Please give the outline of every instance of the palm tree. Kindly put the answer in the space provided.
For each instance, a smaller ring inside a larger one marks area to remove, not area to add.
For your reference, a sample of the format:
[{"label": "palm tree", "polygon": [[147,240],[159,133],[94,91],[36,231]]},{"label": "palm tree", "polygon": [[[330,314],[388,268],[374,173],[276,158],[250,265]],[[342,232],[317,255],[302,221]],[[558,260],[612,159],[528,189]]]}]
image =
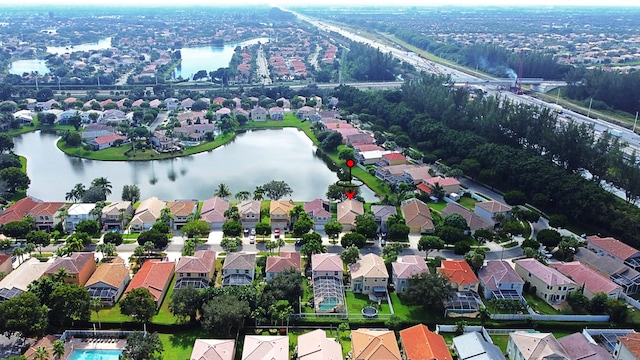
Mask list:
[{"label": "palm tree", "polygon": [[115,244],[111,243],[101,243],[96,246],[96,251],[98,252],[102,252],[104,257],[106,258],[115,256],[116,248]]},{"label": "palm tree", "polygon": [[95,311],[97,317],[99,328],[101,328],[101,324],[99,316],[99,312],[103,307],[102,301],[98,298],[96,297],[92,297],[89,304],[90,310]]},{"label": "palm tree", "polygon": [[20,261],[18,262],[21,263],[23,259],[23,256],[25,252],[23,248],[19,247],[15,247],[12,252],[12,255],[17,257]]},{"label": "palm tree", "polygon": [[137,246],[134,250],[134,251],[133,255],[139,258],[145,254],[145,248],[142,246]]},{"label": "palm tree", "polygon": [[34,360],[48,360],[50,357],[50,355],[48,351],[45,347],[39,346],[41,347],[36,348],[33,357]]},{"label": "palm tree", "polygon": [[109,180],[105,177],[98,177],[93,180],[91,184],[93,187],[97,187],[100,188],[105,196],[105,198],[112,193],[111,188],[112,190],[112,186]]},{"label": "palm tree", "polygon": [[75,252],[82,251],[85,247],[86,246],[82,243],[82,239],[76,238],[77,237],[73,237],[69,239],[68,238],[66,245],[68,252]]},{"label": "palm tree", "polygon": [[218,186],[214,193],[214,196],[217,196],[222,198],[225,199],[231,196],[232,194],[229,188],[226,184],[222,183],[218,185]]},{"label": "palm tree", "polygon": [[280,252],[280,248],[284,246],[285,246],[286,243],[284,239],[282,237],[275,240],[278,249],[278,253]]},{"label": "palm tree", "polygon": [[264,190],[261,186],[257,186],[253,194],[253,200],[259,201],[263,199],[264,195]]},{"label": "palm tree", "polygon": [[[70,198],[67,200],[71,200],[75,203],[80,200],[82,199],[82,197],[86,191],[86,189],[84,185],[80,183],[77,183],[72,190],[68,193],[67,194]],[[64,197],[67,198],[67,196]]]},{"label": "palm tree", "polygon": [[239,191],[239,192],[235,194],[235,198],[238,200],[242,201],[249,200],[251,197],[251,193],[248,191]]},{"label": "palm tree", "polygon": [[54,358],[59,359],[61,359],[64,355],[66,351],[64,342],[61,340],[55,340],[53,343],[53,352]]},{"label": "palm tree", "polygon": [[36,247],[34,243],[26,243],[26,244],[24,249],[25,253],[28,253],[30,257],[31,255],[36,249]]},{"label": "palm tree", "polygon": [[53,280],[59,282],[64,282],[64,280],[70,276],[69,272],[63,267],[59,267],[56,272],[52,277]]},{"label": "palm tree", "polygon": [[148,256],[150,256],[152,251],[155,247],[154,243],[150,241],[148,241],[143,244],[143,248],[147,251]]}]

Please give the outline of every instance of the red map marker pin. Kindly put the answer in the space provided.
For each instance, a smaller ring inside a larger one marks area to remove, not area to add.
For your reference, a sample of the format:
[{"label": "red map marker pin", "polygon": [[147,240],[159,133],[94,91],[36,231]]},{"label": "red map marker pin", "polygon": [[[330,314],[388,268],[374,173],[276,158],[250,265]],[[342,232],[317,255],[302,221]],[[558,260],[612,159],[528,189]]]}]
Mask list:
[{"label": "red map marker pin", "polygon": [[346,161],[346,165],[350,168],[353,168],[351,167],[355,166],[355,161],[351,159],[349,159]]},{"label": "red map marker pin", "polygon": [[345,190],[345,193],[349,200],[353,199],[354,195],[355,197],[356,192],[355,190],[353,191],[349,191]]}]

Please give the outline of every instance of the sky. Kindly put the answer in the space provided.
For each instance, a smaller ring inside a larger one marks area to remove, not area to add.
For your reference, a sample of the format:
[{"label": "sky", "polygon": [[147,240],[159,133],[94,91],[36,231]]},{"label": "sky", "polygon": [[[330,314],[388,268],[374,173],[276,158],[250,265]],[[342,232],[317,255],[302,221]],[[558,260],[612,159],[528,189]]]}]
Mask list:
[{"label": "sky", "polygon": [[[371,6],[379,5],[396,6],[512,6],[584,6],[588,7],[595,6],[640,6],[640,1],[636,0],[522,0],[518,1],[508,0],[347,0],[321,0],[316,3],[325,6],[360,6],[364,5]],[[244,5],[276,5],[284,7],[297,4],[312,5],[314,1],[284,0],[237,0],[231,1],[219,0],[94,0],[89,2],[85,0],[22,0],[18,2],[11,2],[12,5],[35,5],[39,6],[55,4],[66,5],[91,6],[101,5],[110,6],[177,6],[181,7],[199,5],[219,6]],[[0,12],[3,3],[7,3],[11,0],[0,0]]]}]

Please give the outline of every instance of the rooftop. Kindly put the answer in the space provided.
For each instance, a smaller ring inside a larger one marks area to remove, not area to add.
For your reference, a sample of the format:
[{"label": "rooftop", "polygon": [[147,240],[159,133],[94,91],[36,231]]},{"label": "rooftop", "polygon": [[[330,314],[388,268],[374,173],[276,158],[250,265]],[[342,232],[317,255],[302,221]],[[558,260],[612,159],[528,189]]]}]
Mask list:
[{"label": "rooftop", "polygon": [[443,260],[441,263],[441,267],[437,268],[437,270],[447,277],[450,282],[460,285],[470,285],[479,283],[478,279],[469,265],[466,261],[462,260]]}]

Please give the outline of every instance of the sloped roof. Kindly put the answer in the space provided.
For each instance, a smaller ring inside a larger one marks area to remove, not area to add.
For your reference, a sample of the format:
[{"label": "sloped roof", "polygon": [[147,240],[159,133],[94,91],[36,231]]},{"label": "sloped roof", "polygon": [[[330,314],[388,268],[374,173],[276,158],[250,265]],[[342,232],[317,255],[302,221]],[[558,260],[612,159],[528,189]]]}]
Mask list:
[{"label": "sloped roof", "polygon": [[371,253],[365,255],[355,263],[349,265],[351,277],[353,279],[361,277],[370,278],[387,278],[389,277],[387,269],[383,259],[379,256],[375,254]]},{"label": "sloped roof", "polygon": [[557,341],[552,333],[533,333],[521,331],[518,331],[510,333],[510,339],[516,346],[526,360],[541,360],[549,358],[556,360],[564,359],[569,360],[568,356],[558,341]]},{"label": "sloped roof", "polygon": [[629,333],[625,336],[617,338],[621,344],[627,348],[631,354],[637,358],[640,358],[640,333]]},{"label": "sloped roof", "polygon": [[294,268],[299,271],[301,270],[301,260],[299,252],[280,252],[280,256],[268,256],[266,264],[266,272],[278,273],[290,268]]},{"label": "sloped roof", "polygon": [[333,339],[328,339],[326,333],[323,329],[318,329],[299,336],[298,339],[298,360],[343,360],[341,344]]},{"label": "sloped roof", "polygon": [[223,222],[226,220],[224,216],[224,212],[229,208],[229,202],[219,197],[214,197],[204,201],[201,210],[201,219],[209,223],[219,222]]},{"label": "sloped roof", "polygon": [[208,273],[215,267],[216,257],[216,252],[212,250],[197,250],[193,256],[182,256],[176,266],[176,273]]},{"label": "sloped roof", "polygon": [[462,260],[443,260],[441,263],[441,267],[437,268],[438,271],[446,276],[450,282],[455,283],[459,285],[469,285],[479,283],[478,279],[469,265],[466,261]]},{"label": "sloped roof", "polygon": [[478,271],[478,276],[484,286],[490,290],[496,290],[499,288],[499,284],[505,283],[524,284],[524,281],[510,265],[506,261],[500,260],[490,260]]},{"label": "sloped roof", "polygon": [[430,177],[425,179],[424,178],[424,182],[432,187],[438,184],[443,187],[447,186],[460,185],[460,183],[457,179],[450,177]]},{"label": "sloped roof", "polygon": [[174,272],[174,262],[166,262],[158,260],[147,260],[133,277],[126,290],[125,294],[133,289],[140,288],[147,288],[153,296],[156,302],[158,302],[162,295],[163,291],[171,280]]},{"label": "sloped roof", "polygon": [[457,203],[449,202],[442,211],[442,214],[446,215],[457,214],[461,215],[467,222],[467,224],[471,230],[483,229],[492,228],[493,224],[490,223],[481,217],[465,208]]},{"label": "sloped roof", "polygon": [[584,248],[579,248],[575,255],[576,259],[589,267],[609,276],[616,274],[617,275],[625,274],[625,277],[632,279],[640,276],[640,272],[639,272],[620,262],[608,256],[600,256]]},{"label": "sloped roof", "polygon": [[223,266],[223,270],[231,269],[250,270],[255,268],[256,264],[256,253],[229,253],[225,258]]},{"label": "sloped roof", "polygon": [[342,260],[338,254],[321,253],[323,254],[314,254],[312,257],[312,271],[338,271],[342,272],[344,269]]},{"label": "sloped roof", "polygon": [[402,279],[406,279],[410,278],[415,275],[424,272],[430,272],[423,257],[415,255],[406,255],[398,259],[398,261],[392,263],[393,272],[397,278]]},{"label": "sloped roof", "polygon": [[395,206],[387,205],[372,205],[371,207],[371,211],[376,217],[380,217],[385,220],[389,218],[390,216],[398,214],[396,209]]},{"label": "sloped roof", "polygon": [[337,221],[343,224],[355,225],[356,216],[364,214],[364,209],[363,205],[360,201],[353,199],[349,200],[345,200],[337,204]]},{"label": "sloped roof", "polygon": [[270,203],[270,214],[273,215],[284,215],[288,217],[290,212],[290,211],[294,209],[295,205],[292,201],[286,201],[272,200]]},{"label": "sloped roof", "polygon": [[434,227],[433,221],[431,217],[431,213],[429,207],[423,202],[415,198],[414,198],[403,201],[401,206],[401,210],[406,222],[406,225],[410,227],[419,227],[422,229],[433,229]]},{"label": "sloped roof", "polygon": [[479,202],[475,204],[475,206],[486,210],[493,214],[498,213],[506,212],[511,210],[512,208],[509,206],[500,202],[494,200],[490,200],[492,201]]},{"label": "sloped roof", "polygon": [[186,217],[195,212],[197,208],[197,201],[190,201],[178,200],[167,203],[167,207],[171,212],[172,216]]},{"label": "sloped roof", "polygon": [[128,209],[131,205],[131,201],[115,201],[105,206],[102,210],[102,214],[106,215],[109,214],[113,215],[117,215],[119,214],[121,209],[125,209],[124,210]]},{"label": "sloped roof", "polygon": [[351,332],[352,344],[352,358],[360,360],[400,360],[401,357],[394,331],[383,330],[358,329]]},{"label": "sloped roof", "polygon": [[81,215],[86,215],[88,214],[95,208],[96,204],[94,203],[75,203],[77,204],[73,204],[68,208],[67,213],[68,216]]},{"label": "sloped roof", "polygon": [[480,333],[474,331],[453,338],[453,344],[459,355],[458,360],[501,360],[506,359],[499,347],[486,341]]},{"label": "sloped roof", "polygon": [[260,209],[261,203],[260,201],[250,200],[246,200],[237,205],[240,214],[245,214],[249,213],[260,214]]},{"label": "sloped roof", "polygon": [[592,235],[587,237],[588,243],[592,244],[600,248],[619,259],[625,260],[631,257],[638,256],[640,253],[640,251],[612,237],[602,238],[596,235]]},{"label": "sloped roof", "polygon": [[433,176],[429,173],[430,167],[426,166],[417,166],[419,167],[415,167],[409,168],[404,170],[404,172],[412,177],[412,179],[416,180],[421,179],[427,179],[432,177]]},{"label": "sloped roof", "polygon": [[527,271],[543,281],[546,284],[551,286],[560,285],[576,285],[576,283],[561,273],[557,270],[551,267],[546,266],[535,259],[530,258],[528,259],[523,259],[515,261],[516,266],[520,266]]},{"label": "sloped roof", "polygon": [[330,212],[325,209],[325,205],[328,209],[330,203],[326,200],[318,198],[304,204],[304,210],[313,216],[318,217],[327,217],[331,216]]},{"label": "sloped roof", "polygon": [[554,268],[564,275],[570,278],[575,282],[583,286],[594,294],[600,292],[608,294],[616,290],[621,290],[621,287],[610,280],[604,277],[595,271],[590,269],[577,261],[565,263],[553,263],[549,265]]},{"label": "sloped roof", "polygon": [[64,268],[70,275],[79,274],[86,265],[90,262],[95,262],[94,256],[94,252],[73,252],[70,256],[66,257],[57,257],[54,261],[44,273],[48,275],[55,274],[59,268]]},{"label": "sloped roof", "polygon": [[234,360],[235,340],[231,339],[196,339],[193,348],[190,359],[193,360]]},{"label": "sloped roof", "polygon": [[42,202],[34,206],[28,213],[35,218],[38,216],[53,216],[66,204],[63,202]]},{"label": "sloped roof", "polygon": [[109,262],[105,262],[98,266],[96,270],[86,283],[85,287],[90,287],[90,286],[100,282],[110,285],[117,289],[121,285],[123,281],[129,274],[129,269],[126,268],[122,258],[117,257]]},{"label": "sloped roof", "polygon": [[2,253],[0,253],[0,265],[4,263],[6,261],[11,261],[11,255],[6,254]]},{"label": "sloped roof", "polygon": [[0,281],[0,289],[10,289],[14,288],[19,289],[22,291],[27,291],[28,285],[32,282],[41,278],[50,265],[49,263],[43,263],[35,258],[29,258]]},{"label": "sloped roof", "polygon": [[265,336],[247,335],[245,337],[242,355],[242,360],[289,360],[289,340],[288,336]]},{"label": "sloped roof", "polygon": [[41,202],[31,197],[26,197],[16,202],[6,209],[0,216],[0,224],[5,224],[9,222],[20,221],[37,205]]},{"label": "sloped roof", "polygon": [[613,357],[602,347],[588,341],[582,333],[575,333],[558,339],[558,341],[565,351],[570,359],[589,360],[613,360]]},{"label": "sloped roof", "polygon": [[26,359],[35,359],[36,348],[42,347],[45,348],[50,355],[53,355],[53,344],[58,338],[52,335],[47,335],[40,339],[32,346],[25,352],[24,357]]},{"label": "sloped roof", "polygon": [[421,324],[402,330],[399,332],[406,358],[410,360],[452,360],[452,357],[446,344],[444,338],[440,335],[430,331],[426,325]]},{"label": "sloped roof", "polygon": [[165,201],[160,200],[156,197],[151,197],[141,202],[135,212],[132,222],[137,219],[142,219],[146,217],[145,214],[149,214],[151,219],[157,219],[160,217],[162,209],[164,209],[166,205]]}]

